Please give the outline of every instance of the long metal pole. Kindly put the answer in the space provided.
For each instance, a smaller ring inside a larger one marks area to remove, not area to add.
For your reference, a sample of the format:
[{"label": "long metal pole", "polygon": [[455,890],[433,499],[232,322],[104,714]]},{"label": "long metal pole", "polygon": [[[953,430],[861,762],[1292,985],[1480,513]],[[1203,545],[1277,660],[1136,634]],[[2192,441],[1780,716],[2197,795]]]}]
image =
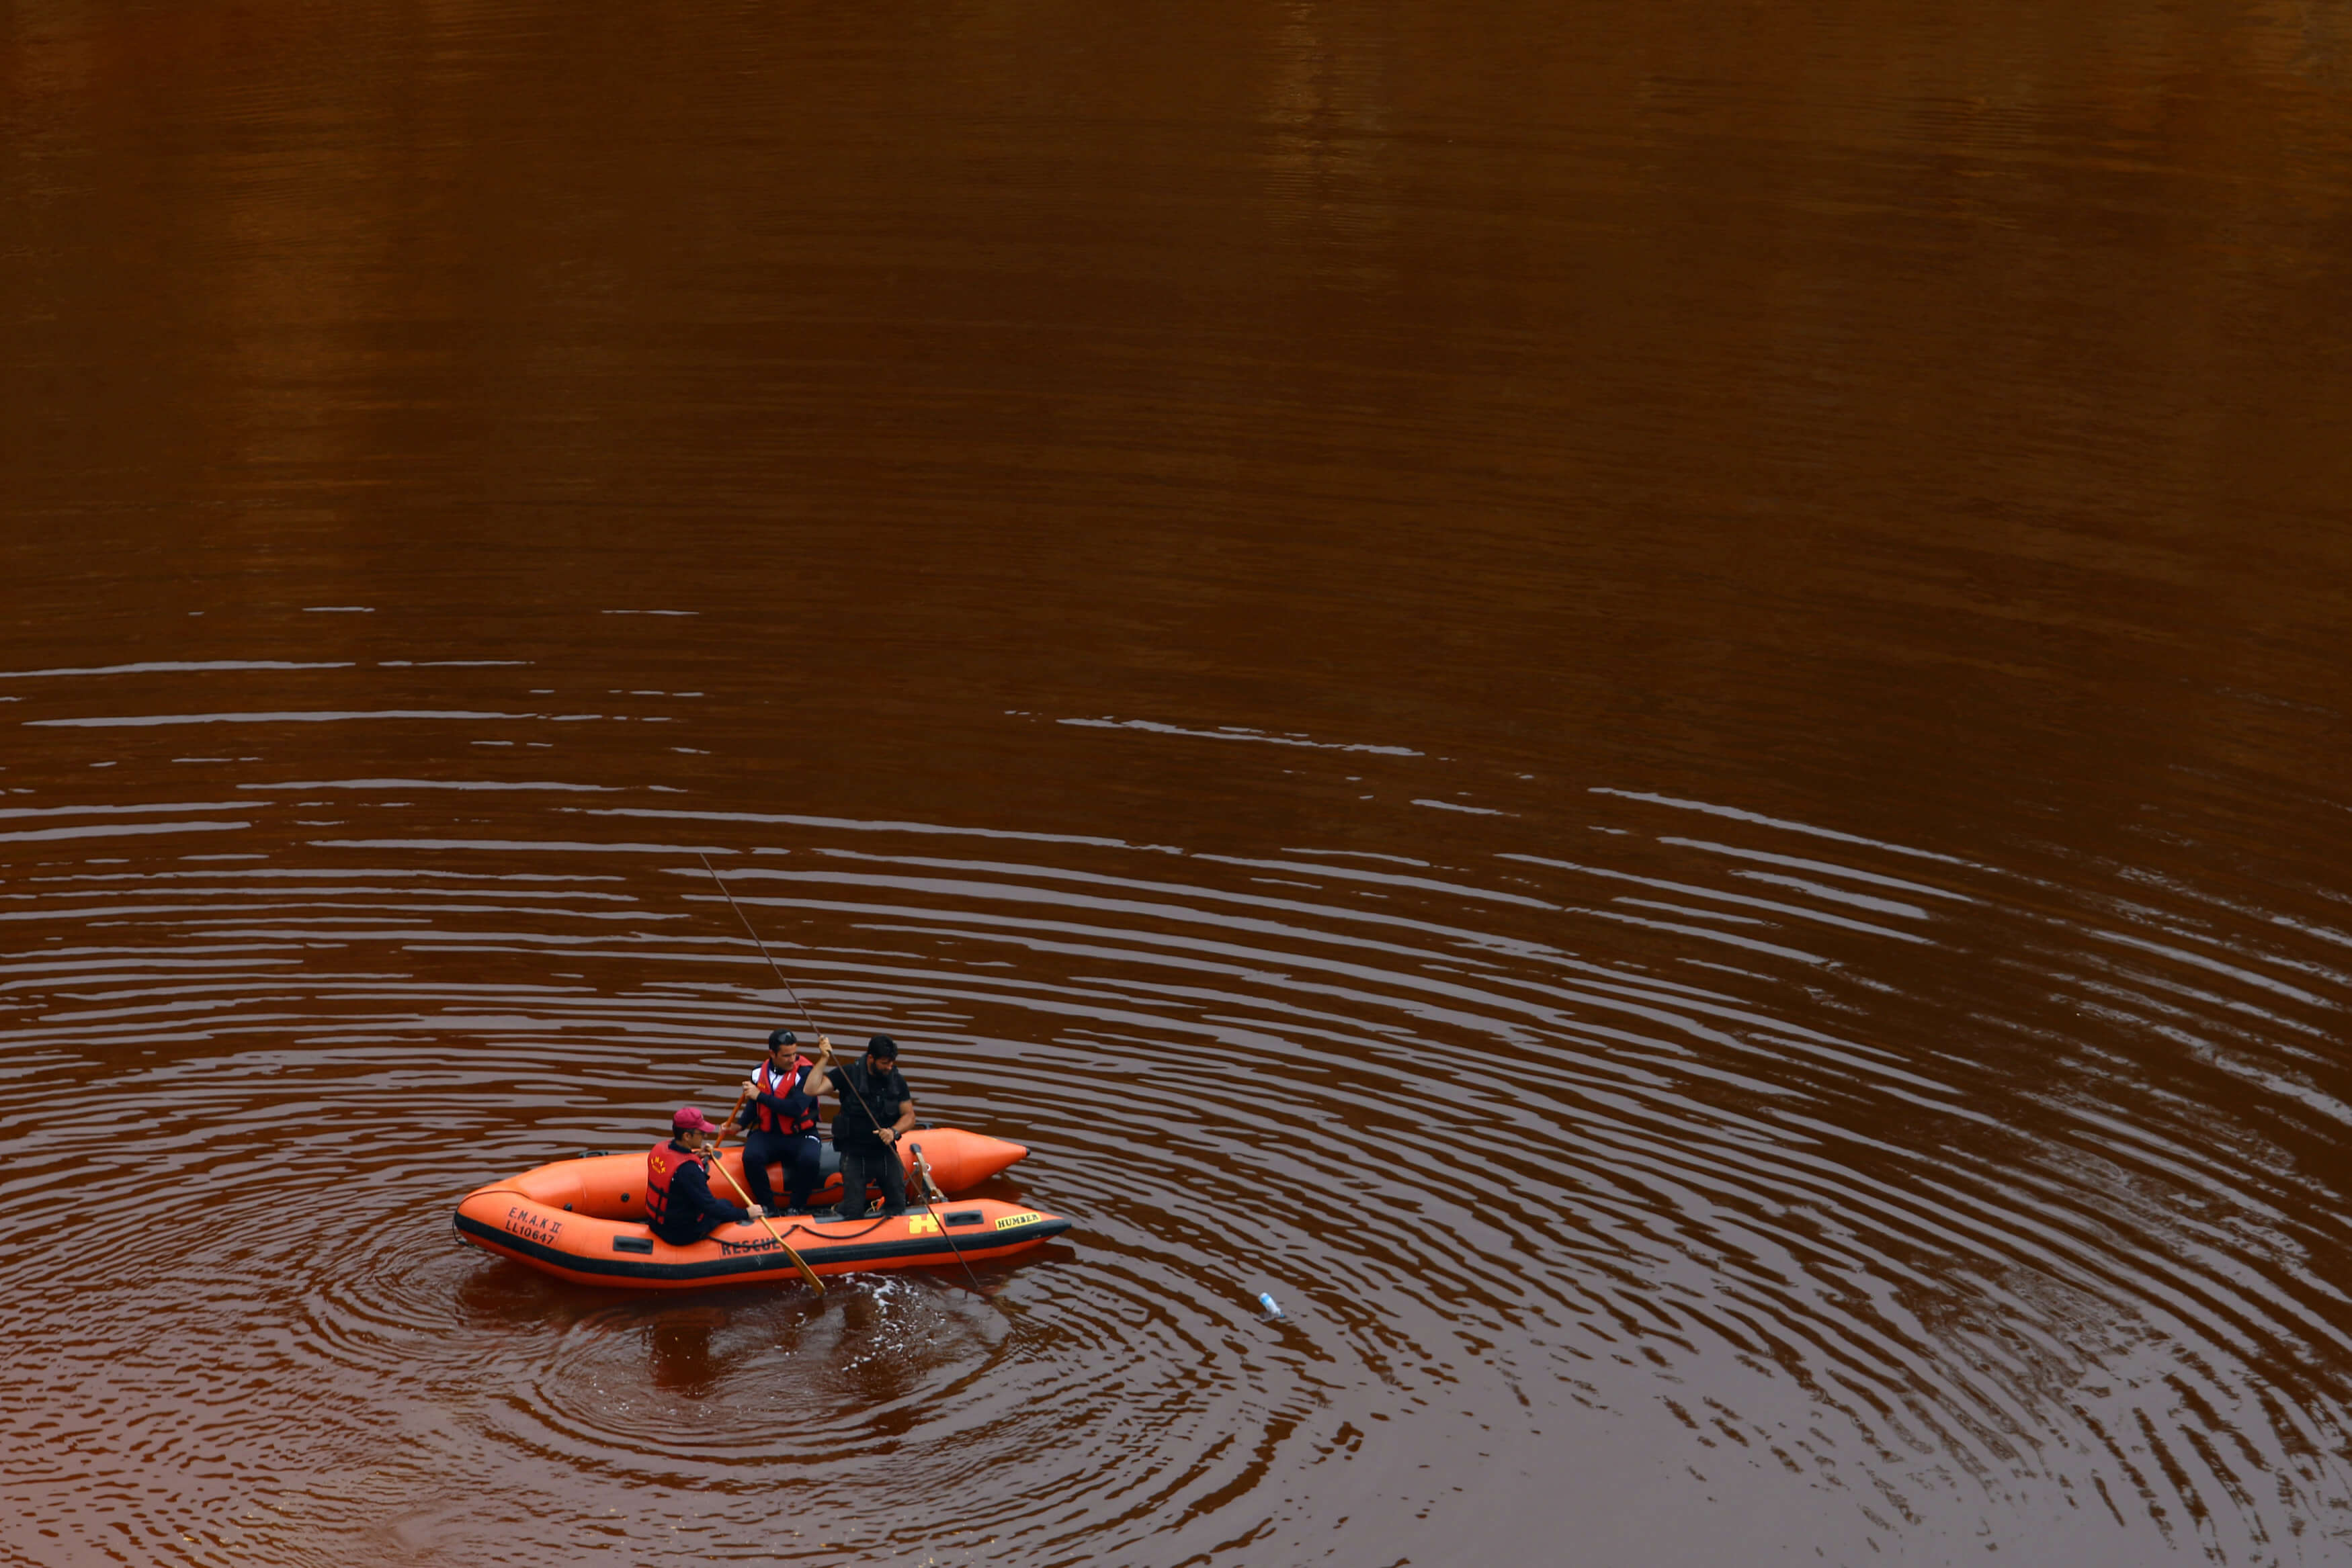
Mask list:
[{"label": "long metal pole", "polygon": [[[821,1033],[808,1010],[760,937],[758,933],[707,858],[698,852],[698,856],[722,893],[777,977],[803,1014],[803,1018],[813,1034]],[[933,1207],[927,1192],[919,1190],[918,1197],[939,1229],[940,1236],[962,1266],[976,1294],[985,1295],[969,1261],[962,1254],[955,1238],[950,1235],[943,1218]],[[880,1131],[880,1125],[854,1083],[849,1081],[843,1070],[845,1064],[837,1064],[827,1078],[848,1091],[870,1125]],[[919,1183],[926,1180],[925,1173],[919,1170],[912,1173]],[[853,1195],[862,1210],[864,1194]],[[853,1198],[845,1186],[844,1201]],[[891,1147],[891,1157],[897,1157],[895,1143]]]},{"label": "long metal pole", "polygon": [[706,856],[698,852],[698,857],[736,914],[763,957],[770,963],[772,970],[803,1013],[804,1021],[814,1035],[820,1032],[807,1009],[779,966],[765,947],[757,932]]}]

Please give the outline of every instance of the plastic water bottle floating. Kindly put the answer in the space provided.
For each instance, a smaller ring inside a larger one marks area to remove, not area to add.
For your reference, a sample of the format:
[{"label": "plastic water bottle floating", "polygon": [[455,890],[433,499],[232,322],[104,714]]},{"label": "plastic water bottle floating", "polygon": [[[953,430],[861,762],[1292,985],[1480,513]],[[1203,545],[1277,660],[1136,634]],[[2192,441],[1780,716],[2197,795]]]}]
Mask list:
[{"label": "plastic water bottle floating", "polygon": [[1267,1319],[1286,1322],[1286,1317],[1270,1292],[1262,1291],[1258,1298],[1265,1310]]}]

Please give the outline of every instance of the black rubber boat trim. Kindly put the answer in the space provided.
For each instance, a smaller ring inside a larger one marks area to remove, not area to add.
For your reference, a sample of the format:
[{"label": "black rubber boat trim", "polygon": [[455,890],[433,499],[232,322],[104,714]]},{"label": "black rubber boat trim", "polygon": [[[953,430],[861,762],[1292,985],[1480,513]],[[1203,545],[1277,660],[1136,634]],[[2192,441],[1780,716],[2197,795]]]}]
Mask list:
[{"label": "black rubber boat trim", "polygon": [[[664,1263],[622,1257],[583,1257],[532,1240],[459,1214],[452,1218],[455,1230],[496,1250],[531,1258],[571,1272],[615,1278],[719,1281],[743,1275],[790,1271],[790,1265],[772,1241],[744,1244],[740,1254],[687,1263]],[[835,1245],[805,1254],[813,1264],[864,1263],[898,1258],[925,1257],[948,1266],[954,1254],[937,1240],[910,1239],[902,1241]],[[1072,1222],[1061,1218],[1044,1218],[1011,1230],[992,1233],[1003,1240],[993,1243],[974,1237],[958,1243],[965,1259],[984,1260],[997,1252],[1061,1234]]]}]

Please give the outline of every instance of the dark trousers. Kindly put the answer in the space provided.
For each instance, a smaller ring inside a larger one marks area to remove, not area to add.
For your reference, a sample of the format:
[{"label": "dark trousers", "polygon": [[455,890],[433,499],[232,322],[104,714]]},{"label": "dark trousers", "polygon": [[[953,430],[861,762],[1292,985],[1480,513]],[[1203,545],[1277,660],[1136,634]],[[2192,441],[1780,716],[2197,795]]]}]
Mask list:
[{"label": "dark trousers", "polygon": [[774,1133],[753,1129],[747,1134],[742,1150],[747,1186],[752,1200],[771,1211],[776,1207],[768,1172],[770,1163],[780,1163],[784,1168],[788,1207],[805,1208],[818,1182],[821,1145],[814,1134]]},{"label": "dark trousers", "polygon": [[709,1236],[722,1224],[729,1223],[722,1216],[691,1216],[666,1226],[649,1227],[656,1238],[669,1245],[678,1247],[691,1246]]},{"label": "dark trousers", "polygon": [[884,1193],[884,1214],[897,1214],[907,1207],[904,1168],[895,1150],[877,1144],[863,1149],[836,1145],[844,1192],[836,1213],[841,1218],[861,1218],[866,1211],[866,1186],[869,1181],[878,1182]]}]

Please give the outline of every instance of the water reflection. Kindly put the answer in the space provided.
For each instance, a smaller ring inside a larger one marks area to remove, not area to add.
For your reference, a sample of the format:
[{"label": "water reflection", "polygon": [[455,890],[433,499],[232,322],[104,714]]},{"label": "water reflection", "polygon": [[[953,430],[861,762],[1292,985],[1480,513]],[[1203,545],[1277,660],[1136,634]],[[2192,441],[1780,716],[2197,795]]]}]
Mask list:
[{"label": "water reflection", "polygon": [[[734,813],[732,850],[746,904],[804,977],[808,1005],[849,1035],[884,1018],[919,1052],[927,1106],[1025,1138],[1087,1239],[1002,1274],[1013,1316],[980,1309],[951,1281],[886,1281],[756,1310],[626,1305],[542,1375],[530,1419],[545,1447],[634,1449],[672,1407],[635,1406],[609,1328],[625,1323],[652,1395],[727,1410],[700,1444],[711,1457],[773,1445],[734,1402],[778,1396],[854,1416],[850,1451],[936,1447],[971,1422],[1008,1450],[1133,1427],[1139,1398],[1160,1410],[1142,1449],[1082,1441],[1095,1486],[1257,1487],[1289,1449],[1381,1416],[1444,1429],[1438,1390],[1488,1387],[1538,1449],[1559,1410],[1661,1409],[1695,1439],[1841,1479],[1933,1532],[1974,1494],[2030,1512],[2045,1493],[2103,1492],[2127,1532],[2250,1495],[2215,1439],[2294,1490],[2290,1519],[2322,1509],[2333,1466],[2301,1423],[2333,1430],[2341,1397],[2299,1362],[2340,1337],[2293,1219],[2263,1193],[2264,1137],[2217,1120],[2213,1100],[2145,1098],[2119,1123],[2117,1095],[2159,1088],[2153,1058],[2125,1080],[2055,1036],[2031,990],[1901,1044],[1906,1014],[1941,1006],[1936,968],[1914,995],[1896,954],[2035,951],[2042,983],[2118,953],[2175,1029],[2236,1028],[2241,1073],[2333,1006],[2341,975],[2311,955],[2192,934],[2168,910],[2054,883],[1969,860],[1638,790],[1625,794],[1608,847],[1578,861],[1507,850],[1430,866],[1332,861],[1301,848],[1246,856],[1033,834],[1024,859],[938,852],[970,834],[946,827]],[[240,940],[239,953],[166,959],[144,944],[61,955],[46,985],[75,989],[61,1025],[150,1012],[175,1032],[197,990],[212,1040],[301,1006],[311,1071],[446,1075],[446,1114],[516,1114],[561,1140],[607,1145],[639,1123],[644,1082],[720,1082],[780,1004],[755,950],[715,920],[676,919],[699,865],[651,843],[596,880],[505,870],[437,870],[461,896],[421,902],[383,867],[350,866],[287,908],[270,867],[204,868],[216,899],[157,904],[152,878],[58,878],[54,918],[103,930],[110,901],[150,929]],[[582,965],[569,984],[509,978],[488,998],[361,974],[340,1017],[331,972],[310,967],[291,997],[273,958],[392,907],[398,961]],[[1565,918],[1612,932],[1620,909],[1585,897],[1618,884],[1688,913],[1638,926],[1683,978],[1580,957],[1556,940]],[[570,807],[512,795],[511,816],[455,852],[508,865],[576,857]],[[570,1291],[494,1266],[454,1282],[471,1322],[561,1329]],[[1238,1469],[1161,1471],[1272,1392],[1247,1419],[1272,1445]],[[1848,985],[1866,975],[1870,1031],[1849,1002],[1801,1021],[1780,987]],[[1471,1155],[1428,1135],[1456,1103],[1500,1140]],[[311,845],[341,855],[452,852],[432,829],[410,840]],[[617,904],[634,929],[572,943],[558,920]],[[480,1058],[541,1062],[520,1088],[485,1085]],[[1272,1287],[1294,1313],[1287,1330],[1254,1326],[1255,1291]],[[1709,956],[1746,930],[1743,967]],[[383,1363],[357,1335],[346,1362]],[[2038,1071],[2009,1059],[2037,1039]],[[540,1096],[569,1084],[551,1122]]]},{"label": "water reflection", "polygon": [[723,1326],[727,1319],[719,1309],[689,1307],[663,1312],[652,1318],[645,1328],[651,1383],[656,1389],[694,1401],[709,1398],[717,1387],[711,1344],[712,1330]]},{"label": "water reflection", "polygon": [[[972,7],[927,22],[853,11],[596,21],[469,0],[386,27],[93,10],[27,17],[0,55],[0,1286],[11,1300],[16,1555],[296,1561],[387,1542],[472,1563],[716,1556],[1044,1563],[1424,1562],[1576,1547],[1596,1563],[1863,1560],[2326,1562],[2346,1535],[2352,1387],[2342,1032],[2352,940],[2341,754],[2346,153],[2325,26],[2283,13],[1743,16],[1663,10]],[[971,1293],[955,1272],[650,1301],[577,1290],[456,1248],[447,1207],[486,1176],[649,1140],[670,1106],[727,1100],[769,1028],[799,1013],[709,885],[709,855],[828,1030],[904,1041],[925,1113],[1030,1145],[1010,1181],[1080,1228]],[[828,1503],[804,1537],[775,1520],[784,1474]]]},{"label": "water reflection", "polygon": [[[420,789],[404,770],[306,784],[262,769],[239,793],[288,805],[238,817],[259,858],[186,859],[149,836],[37,841],[9,883],[21,954],[6,977],[16,1103],[34,1126],[101,1071],[174,1107],[152,1179],[194,1190],[293,1107],[332,1145],[288,1144],[262,1183],[356,1179],[411,1218],[312,1235],[262,1230],[179,1264],[267,1310],[276,1275],[301,1282],[307,1376],[417,1412],[496,1392],[443,1439],[451,1465],[521,1453],[538,1508],[574,1509],[572,1476],[614,1466],[731,1495],[736,1468],[803,1449],[808,1421],[836,1434],[813,1477],[908,1460],[949,1473],[1018,1462],[1060,1479],[1046,1491],[940,1503],[931,1523],[1070,1540],[1050,1519],[1076,1504],[1089,1542],[1182,1537],[1327,1462],[1405,1478],[1509,1452],[1554,1465],[1614,1432],[1770,1511],[1774,1475],[1842,1503],[1809,1537],[1843,1552],[2000,1518],[1999,1531],[2080,1544],[2053,1512],[2094,1500],[2116,1543],[2243,1542],[2330,1518],[2347,1391],[2319,1129],[2344,1119],[2325,1032],[2345,997],[2342,929],[2308,899],[2062,852],[1953,852],[1685,794],[1601,786],[1572,802],[1590,839],[1559,854],[1559,815],[1452,813],[1417,855],[1270,840],[1251,852],[961,823],[655,804],[580,807],[578,789]],[[826,1028],[907,1041],[927,1113],[1031,1144],[1013,1183],[1080,1219],[1083,1238],[990,1275],[1003,1306],[923,1276],[675,1303],[615,1300],[453,1251],[438,1240],[449,1196],[488,1173],[641,1137],[649,1110],[729,1082],[789,999],[723,912],[687,838],[714,837],[739,895]],[[120,1422],[160,1392],[132,1364],[108,1375],[91,1417]],[[59,821],[169,826],[227,803],[175,799]],[[1451,1482],[1404,1489],[1388,1534],[1444,1517]],[[1122,745],[1224,750],[1216,737],[1122,729]],[[211,1317],[188,1327],[200,1364],[236,1356]],[[48,1246],[30,1208],[7,1217],[20,1248]],[[345,837],[352,821],[397,812],[398,831]],[[419,1121],[408,1133],[369,1109],[389,1096]],[[1256,1321],[1269,1288],[1292,1322]]]}]

